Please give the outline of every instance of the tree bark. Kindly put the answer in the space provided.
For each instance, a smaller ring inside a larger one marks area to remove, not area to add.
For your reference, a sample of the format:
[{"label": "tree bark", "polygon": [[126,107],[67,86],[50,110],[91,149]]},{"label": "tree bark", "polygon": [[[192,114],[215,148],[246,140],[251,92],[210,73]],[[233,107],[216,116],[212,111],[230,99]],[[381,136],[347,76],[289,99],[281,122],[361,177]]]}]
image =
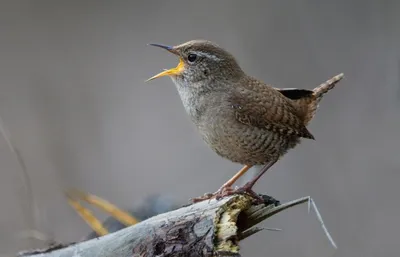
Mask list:
[{"label": "tree bark", "polygon": [[105,236],[67,246],[55,246],[47,249],[20,253],[19,256],[42,257],[90,257],[131,256],[135,257],[174,256],[206,257],[217,256],[239,256],[239,242],[261,230],[253,226],[283,210],[302,203],[313,201],[308,196],[288,203],[282,204],[270,197],[264,196],[265,204],[254,205],[251,197],[246,195],[234,195],[218,201],[214,200],[197,203],[169,212],[158,215],[143,221],[135,225]]}]

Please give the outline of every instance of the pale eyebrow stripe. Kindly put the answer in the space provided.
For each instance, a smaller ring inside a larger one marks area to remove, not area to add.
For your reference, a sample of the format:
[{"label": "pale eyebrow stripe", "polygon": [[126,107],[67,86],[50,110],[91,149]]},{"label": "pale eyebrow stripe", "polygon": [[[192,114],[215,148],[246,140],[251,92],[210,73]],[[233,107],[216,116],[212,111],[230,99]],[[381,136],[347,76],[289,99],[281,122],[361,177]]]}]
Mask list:
[{"label": "pale eyebrow stripe", "polygon": [[217,61],[221,61],[222,59],[216,56],[205,52],[198,51],[194,51],[192,52],[200,56],[201,56]]}]

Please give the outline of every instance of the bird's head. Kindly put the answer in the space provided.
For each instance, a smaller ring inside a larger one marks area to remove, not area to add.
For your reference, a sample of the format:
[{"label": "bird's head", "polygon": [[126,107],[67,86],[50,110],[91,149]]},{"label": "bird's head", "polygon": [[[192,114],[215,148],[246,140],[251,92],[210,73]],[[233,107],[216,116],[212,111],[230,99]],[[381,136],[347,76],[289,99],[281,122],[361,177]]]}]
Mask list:
[{"label": "bird's head", "polygon": [[243,72],[233,56],[228,52],[212,42],[204,40],[193,40],[176,46],[169,46],[158,44],[150,44],[150,45],[162,48],[178,56],[179,58],[179,64],[174,68],[162,72],[150,78],[147,81],[164,76],[170,76],[175,83],[184,86],[197,85],[214,81],[221,82],[233,82],[243,76]]}]

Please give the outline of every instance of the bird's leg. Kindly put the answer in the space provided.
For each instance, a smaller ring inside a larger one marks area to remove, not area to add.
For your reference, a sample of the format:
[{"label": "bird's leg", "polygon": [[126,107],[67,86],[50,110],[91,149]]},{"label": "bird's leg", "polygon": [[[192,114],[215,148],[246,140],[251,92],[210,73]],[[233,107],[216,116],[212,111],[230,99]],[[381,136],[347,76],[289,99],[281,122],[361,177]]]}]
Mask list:
[{"label": "bird's leg", "polygon": [[230,194],[239,193],[247,193],[256,198],[257,202],[263,203],[264,201],[264,199],[262,198],[256,193],[252,189],[255,184],[269,168],[270,168],[279,160],[277,159],[268,163],[262,167],[258,175],[241,187],[237,189],[230,193]]},{"label": "bird's leg", "polygon": [[69,203],[75,210],[88,224],[98,235],[108,234],[108,232],[102,225],[100,221],[93,215],[91,211],[82,206],[79,202],[81,200],[86,202],[97,207],[110,215],[119,221],[126,226],[130,226],[139,223],[137,219],[109,202],[101,198],[94,195],[89,194],[75,190],[70,190],[66,192]]},{"label": "bird's leg", "polygon": [[230,195],[230,193],[234,191],[231,186],[242,176],[253,166],[249,165],[246,165],[244,166],[243,166],[241,170],[240,170],[230,179],[221,186],[216,192],[212,194],[210,193],[206,194],[203,196],[191,199],[192,202],[199,202],[210,199],[215,198],[218,200],[225,196]]},{"label": "bird's leg", "polygon": [[242,169],[237,172],[233,177],[223,184],[220,188],[215,194],[215,198],[218,200],[225,196],[231,192],[233,192],[232,185],[249,170],[252,166],[250,165],[246,165],[242,167]]}]

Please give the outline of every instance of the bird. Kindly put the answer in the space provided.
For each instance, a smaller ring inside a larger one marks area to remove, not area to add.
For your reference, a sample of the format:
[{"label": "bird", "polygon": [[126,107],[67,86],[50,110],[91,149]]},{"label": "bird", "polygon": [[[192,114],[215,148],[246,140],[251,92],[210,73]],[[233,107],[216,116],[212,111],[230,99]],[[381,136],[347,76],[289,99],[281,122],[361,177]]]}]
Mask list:
[{"label": "bird", "polygon": [[[167,76],[171,78],[178,92],[185,111],[206,144],[218,155],[235,163],[239,163],[244,166],[214,193],[210,193],[199,197],[192,198],[192,202],[198,202],[214,198],[218,200],[229,195],[246,193],[254,197],[255,201],[263,202],[261,197],[253,191],[253,187],[263,174],[268,170],[290,150],[297,146],[304,139],[315,139],[307,126],[314,116],[324,95],[333,88],[344,77],[343,73],[338,74],[312,90],[297,88],[277,88],[262,81],[246,73],[232,54],[214,42],[208,40],[196,39],[172,46],[155,43],[148,44],[163,49],[179,57],[179,64],[174,68],[165,70],[146,80],[146,82],[162,77]],[[233,188],[233,184],[252,167],[257,165],[262,167],[256,176],[242,186]]]}]

